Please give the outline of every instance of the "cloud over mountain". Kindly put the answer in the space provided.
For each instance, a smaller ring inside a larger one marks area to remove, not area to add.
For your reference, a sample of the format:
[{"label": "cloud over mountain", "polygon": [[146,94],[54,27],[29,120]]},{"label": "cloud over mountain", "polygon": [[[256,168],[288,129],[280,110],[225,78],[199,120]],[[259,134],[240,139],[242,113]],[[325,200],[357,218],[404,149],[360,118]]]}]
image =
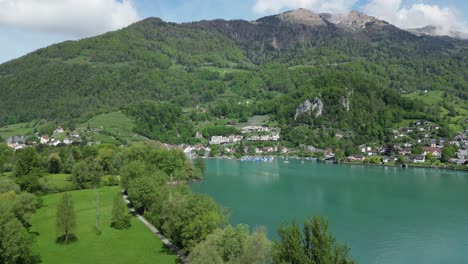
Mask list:
[{"label": "cloud over mountain", "polygon": [[0,25],[17,27],[42,31],[58,32],[63,33],[72,34],[78,37],[85,37],[95,35],[124,27],[140,19],[138,13],[131,0],[25,0],[0,0]]},{"label": "cloud over mountain", "polygon": [[435,26],[435,34],[440,35],[446,35],[464,37],[468,37],[468,25],[460,19],[459,15],[455,9],[448,7],[442,7],[438,5],[431,5],[422,3],[418,3],[408,6],[404,6],[401,0],[372,0],[364,6],[364,11],[370,15],[377,17],[402,28],[420,28],[430,25]]}]

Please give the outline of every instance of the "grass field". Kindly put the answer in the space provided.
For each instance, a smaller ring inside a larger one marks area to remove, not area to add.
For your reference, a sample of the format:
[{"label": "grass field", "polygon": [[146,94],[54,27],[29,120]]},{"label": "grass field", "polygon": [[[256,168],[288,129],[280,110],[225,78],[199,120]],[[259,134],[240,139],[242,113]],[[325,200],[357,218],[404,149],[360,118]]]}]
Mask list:
[{"label": "grass field", "polygon": [[246,126],[260,126],[269,125],[269,115],[257,115],[250,117],[246,123],[238,123],[235,127],[242,128]]},{"label": "grass field", "polygon": [[147,139],[143,137],[132,132],[134,127],[135,127],[135,123],[126,115],[120,111],[116,111],[118,112],[113,112],[96,116],[90,119],[89,121],[78,126],[79,130],[83,131],[87,129],[88,123],[91,129],[96,129],[101,130],[101,133],[90,132],[86,132],[85,135],[90,138],[96,141],[99,141],[103,143],[109,143],[114,144],[119,143],[116,139],[116,137],[127,140],[130,142],[139,142]]},{"label": "grass field", "polygon": [[22,123],[13,124],[5,126],[0,128],[0,136],[4,138],[5,139],[11,136],[20,135],[33,135],[34,131],[34,127],[35,128],[40,131],[42,127],[49,126],[55,122],[43,120],[34,120],[34,121]]},{"label": "grass field", "polygon": [[50,191],[55,192],[59,192],[73,190],[74,187],[72,182],[67,179],[72,175],[68,174],[48,174],[40,179],[42,185],[47,186],[47,187]]},{"label": "grass field", "polygon": [[464,130],[466,126],[465,121],[468,117],[468,102],[457,97],[452,97],[444,98],[444,91],[431,91],[427,93],[418,92],[420,93],[412,93],[403,95],[404,97],[412,99],[418,99],[431,106],[439,105],[441,102],[448,103],[449,107],[453,107],[455,111],[459,115],[452,117],[448,116],[449,114],[449,110],[442,106],[439,115],[443,118],[449,118],[451,123],[450,127],[456,131],[460,131]]},{"label": "grass field", "polygon": [[101,214],[100,214],[102,234],[98,236],[95,232],[94,227],[96,219],[95,190],[81,190],[71,192],[75,207],[77,227],[76,234],[78,241],[68,245],[60,245],[55,242],[57,235],[55,227],[56,211],[57,203],[63,194],[51,194],[43,197],[44,207],[40,208],[31,221],[31,231],[38,234],[36,245],[36,249],[41,255],[43,263],[56,264],[103,263],[123,264],[132,263],[177,263],[177,257],[166,250],[161,241],[136,218],[132,216],[132,227],[127,230],[116,230],[109,227],[112,207],[113,199],[120,189],[119,187],[105,187],[99,189]]}]

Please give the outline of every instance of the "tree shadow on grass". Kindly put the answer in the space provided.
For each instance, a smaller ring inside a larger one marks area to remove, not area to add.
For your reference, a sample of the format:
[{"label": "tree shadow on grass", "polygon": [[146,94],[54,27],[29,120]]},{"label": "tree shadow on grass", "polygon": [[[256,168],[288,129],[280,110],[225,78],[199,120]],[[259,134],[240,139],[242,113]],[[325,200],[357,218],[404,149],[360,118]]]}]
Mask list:
[{"label": "tree shadow on grass", "polygon": [[64,245],[70,244],[79,240],[78,239],[74,234],[72,234],[68,236],[68,238],[64,235],[57,237],[56,242],[57,244]]},{"label": "tree shadow on grass", "polygon": [[[172,255],[177,256],[177,254],[172,251],[167,245],[163,244],[159,252],[159,253],[167,255]],[[179,264],[183,264],[184,262],[179,258],[177,258],[175,262],[175,263]]]}]

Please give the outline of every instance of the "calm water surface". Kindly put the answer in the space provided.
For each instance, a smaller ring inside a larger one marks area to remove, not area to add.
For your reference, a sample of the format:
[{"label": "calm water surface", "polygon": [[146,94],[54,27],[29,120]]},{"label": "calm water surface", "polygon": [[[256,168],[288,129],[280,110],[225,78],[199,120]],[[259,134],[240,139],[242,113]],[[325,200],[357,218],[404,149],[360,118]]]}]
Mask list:
[{"label": "calm water surface", "polygon": [[223,206],[229,208],[232,213],[230,220],[232,224],[245,223],[252,227],[266,226],[272,239],[276,239],[277,227],[294,219],[301,222],[306,216],[319,215],[328,217],[331,230],[340,241],[347,242],[351,249],[351,254],[361,264],[380,263],[384,264],[417,263],[468,263],[468,173],[425,169],[408,169],[346,165],[319,164],[308,161],[291,160],[288,164],[279,159],[271,163],[258,163],[216,159],[206,161],[205,179],[192,185],[194,191],[208,194]]}]

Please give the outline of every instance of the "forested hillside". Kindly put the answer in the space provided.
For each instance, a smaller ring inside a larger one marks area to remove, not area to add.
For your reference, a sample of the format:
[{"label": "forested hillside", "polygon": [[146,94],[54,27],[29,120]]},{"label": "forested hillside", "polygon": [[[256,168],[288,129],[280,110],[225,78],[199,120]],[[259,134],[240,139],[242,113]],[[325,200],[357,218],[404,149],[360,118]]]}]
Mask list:
[{"label": "forested hillside", "polygon": [[[311,142],[327,138],[327,131],[345,131],[350,141],[361,142],[372,140],[384,141],[386,129],[406,118],[426,118],[447,126],[450,120],[442,120],[431,106],[417,100],[404,98],[400,95],[411,91],[438,90],[445,91],[453,98],[468,99],[468,45],[466,41],[439,37],[417,36],[381,21],[371,20],[359,29],[351,30],[329,22],[326,15],[310,14],[320,21],[316,24],[297,22],[294,12],[263,18],[254,22],[214,20],[182,24],[168,23],[156,18],[149,18],[121,30],[78,41],[69,41],[44,48],[18,59],[0,65],[0,126],[42,118],[64,122],[74,119],[85,120],[93,115],[126,108],[131,104],[146,101],[167,101],[181,109],[208,109],[190,114],[193,121],[198,117],[226,117],[244,121],[250,116],[267,114],[282,127],[286,139],[294,143]],[[297,108],[302,102],[317,98],[324,104],[321,116],[305,115],[295,118]],[[138,114],[132,104],[131,114],[142,117],[150,113]],[[151,136],[150,127],[143,127],[144,133]]]}]

